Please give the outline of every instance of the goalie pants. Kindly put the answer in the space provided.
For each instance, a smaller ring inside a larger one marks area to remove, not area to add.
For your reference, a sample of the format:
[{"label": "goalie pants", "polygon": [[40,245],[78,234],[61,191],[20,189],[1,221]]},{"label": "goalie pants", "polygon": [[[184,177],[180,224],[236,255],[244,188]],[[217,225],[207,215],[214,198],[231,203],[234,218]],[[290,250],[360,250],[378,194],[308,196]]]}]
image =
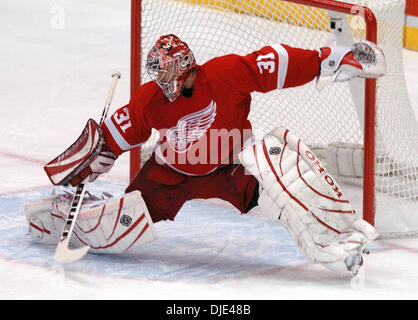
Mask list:
[{"label": "goalie pants", "polygon": [[188,176],[175,171],[166,165],[161,165],[157,163],[153,154],[129,185],[126,190],[127,193],[136,190],[140,191],[154,223],[163,220],[173,220],[185,202],[189,200],[200,199],[219,198],[229,202],[242,213],[246,213],[257,204],[259,194],[258,189],[259,188],[257,179],[248,173],[241,164],[229,164],[216,170],[208,175],[202,176]]}]

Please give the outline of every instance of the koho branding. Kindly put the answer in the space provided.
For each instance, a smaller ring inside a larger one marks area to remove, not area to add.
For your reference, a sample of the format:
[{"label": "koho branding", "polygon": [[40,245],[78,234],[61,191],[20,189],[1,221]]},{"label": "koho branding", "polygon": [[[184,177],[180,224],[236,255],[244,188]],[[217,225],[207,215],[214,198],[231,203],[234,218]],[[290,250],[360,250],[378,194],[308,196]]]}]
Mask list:
[{"label": "koho branding", "polygon": [[325,170],[321,163],[316,157],[310,150],[305,150],[305,154],[319,172],[320,174],[324,174],[323,176],[325,180],[331,187],[334,192],[337,196],[339,198],[343,197],[343,195],[333,178],[329,175],[325,174]]}]

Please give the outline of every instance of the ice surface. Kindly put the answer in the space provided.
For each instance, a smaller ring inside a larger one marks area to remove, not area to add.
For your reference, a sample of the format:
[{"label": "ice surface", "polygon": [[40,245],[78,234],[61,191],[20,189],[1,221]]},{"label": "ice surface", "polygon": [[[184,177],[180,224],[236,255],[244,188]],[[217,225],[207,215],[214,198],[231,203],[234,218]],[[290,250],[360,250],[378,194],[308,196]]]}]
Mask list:
[{"label": "ice surface", "polygon": [[[89,117],[99,119],[113,70],[122,71],[122,78],[117,86],[113,106],[121,106],[129,101],[129,1],[72,0],[68,1],[0,1],[0,69],[2,73],[0,87],[0,299],[7,299],[202,299],[418,299],[418,239],[382,240],[372,244],[370,255],[365,257],[365,265],[357,279],[331,272],[318,265],[310,264],[298,250],[282,227],[257,215],[241,215],[227,204],[196,200],[186,203],[174,222],[163,222],[156,224],[159,239],[125,256],[117,256],[89,254],[81,260],[62,267],[53,260],[54,246],[41,246],[30,241],[23,211],[23,204],[50,194],[53,189],[41,166],[60,153],[77,138]],[[93,191],[105,191],[116,194],[122,192],[128,180],[128,156],[123,155],[110,173],[88,187]],[[404,50],[405,71],[411,99],[418,116],[418,52]],[[354,198],[354,206],[360,206],[358,199]]]}]

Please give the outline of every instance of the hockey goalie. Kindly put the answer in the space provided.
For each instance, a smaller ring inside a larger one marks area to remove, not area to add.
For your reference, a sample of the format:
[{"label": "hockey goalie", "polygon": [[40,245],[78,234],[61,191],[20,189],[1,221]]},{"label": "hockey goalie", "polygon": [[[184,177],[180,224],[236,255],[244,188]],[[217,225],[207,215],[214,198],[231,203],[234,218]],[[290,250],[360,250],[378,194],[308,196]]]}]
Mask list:
[{"label": "hockey goalie", "polygon": [[[71,240],[75,246],[89,245],[95,251],[121,253],[132,247],[147,243],[157,238],[153,224],[163,220],[173,220],[185,202],[194,199],[219,198],[229,202],[243,214],[258,206],[266,217],[283,224],[297,245],[309,260],[336,271],[356,273],[362,262],[362,256],[370,242],[377,238],[377,232],[355,212],[332,176],[327,172],[315,153],[287,128],[278,127],[260,140],[253,139],[248,115],[251,108],[251,92],[266,92],[300,86],[315,80],[317,88],[323,90],[328,83],[347,81],[357,77],[376,78],[384,75],[386,67],[383,53],[376,45],[365,41],[356,43],[353,47],[333,46],[310,51],[281,44],[267,46],[243,56],[231,54],[215,58],[199,66],[188,44],[171,34],[159,37],[147,56],[146,68],[151,80],[140,87],[128,104],[119,108],[100,125],[90,119],[79,140],[62,155],[44,167],[54,185],[69,184],[73,186],[94,181],[99,175],[108,172],[119,155],[142,144],[150,137],[152,128],[158,130],[160,137],[150,158],[127,187],[125,195],[119,198],[85,197]],[[42,242],[56,242],[68,209],[68,195],[56,195],[27,206],[26,213],[33,239]]]}]

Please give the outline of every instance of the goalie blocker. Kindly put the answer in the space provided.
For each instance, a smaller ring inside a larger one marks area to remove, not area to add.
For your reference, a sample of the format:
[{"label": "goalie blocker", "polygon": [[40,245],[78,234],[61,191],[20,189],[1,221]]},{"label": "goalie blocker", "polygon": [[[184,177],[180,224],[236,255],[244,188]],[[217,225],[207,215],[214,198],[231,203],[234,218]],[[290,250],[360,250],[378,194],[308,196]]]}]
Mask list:
[{"label": "goalie blocker", "polygon": [[334,271],[349,271],[356,275],[358,269],[362,264],[362,255],[370,241],[376,239],[378,235],[373,227],[356,214],[332,176],[327,173],[321,163],[310,149],[299,139],[285,129],[281,128],[272,131],[261,141],[243,150],[239,155],[240,160],[247,170],[258,179],[262,189],[260,193],[259,204],[266,216],[275,221],[280,220],[300,249],[312,262],[317,262]]},{"label": "goalie blocker", "polygon": [[[97,253],[116,253],[121,254],[130,249],[141,246],[152,241],[157,238],[156,231],[144,201],[139,191],[134,191],[120,197],[105,199],[101,199],[91,195],[84,198],[79,215],[70,239],[70,245],[75,248],[90,246],[90,250]],[[62,231],[71,204],[72,194],[65,193],[34,201],[25,205],[25,215],[29,225],[29,233],[33,241],[56,245]]]},{"label": "goalie blocker", "polygon": [[68,149],[44,166],[44,169],[50,180],[55,185],[66,185],[70,183],[74,187],[82,183],[92,182],[96,180],[100,174],[109,172],[117,158],[108,148],[106,144],[103,132],[99,125],[93,119],[89,119],[81,135]]}]

